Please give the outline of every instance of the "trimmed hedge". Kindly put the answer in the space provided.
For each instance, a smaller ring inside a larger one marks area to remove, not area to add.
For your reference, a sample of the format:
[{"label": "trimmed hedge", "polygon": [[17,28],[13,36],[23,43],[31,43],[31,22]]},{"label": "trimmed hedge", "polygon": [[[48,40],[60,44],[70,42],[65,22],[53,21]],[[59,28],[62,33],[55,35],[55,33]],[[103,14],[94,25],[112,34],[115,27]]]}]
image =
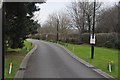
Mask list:
[{"label": "trimmed hedge", "polygon": [[[94,45],[101,47],[115,48],[117,49],[120,48],[120,40],[117,38],[120,37],[120,35],[119,35],[116,33],[97,33],[96,36],[96,44]],[[90,40],[89,39],[89,33],[84,33],[82,36],[82,38],[83,42],[89,44]]]},{"label": "trimmed hedge", "polygon": [[[94,34],[96,35],[96,44],[95,45],[99,47],[104,47],[111,48],[120,49],[120,39],[119,41],[120,37],[120,33],[119,35],[116,33],[98,33]],[[67,40],[61,39],[59,39],[60,42],[69,43],[75,44],[79,44],[85,43],[90,44],[90,34],[89,33],[86,33],[82,34],[82,38],[81,36],[82,40],[82,43],[80,42],[79,38],[74,35],[74,37],[70,38],[72,37],[68,37]],[[35,35],[31,36],[32,38],[46,40],[46,39],[45,35],[39,36],[41,35]],[[56,36],[48,36],[47,40],[51,40],[55,42],[56,40]]]}]

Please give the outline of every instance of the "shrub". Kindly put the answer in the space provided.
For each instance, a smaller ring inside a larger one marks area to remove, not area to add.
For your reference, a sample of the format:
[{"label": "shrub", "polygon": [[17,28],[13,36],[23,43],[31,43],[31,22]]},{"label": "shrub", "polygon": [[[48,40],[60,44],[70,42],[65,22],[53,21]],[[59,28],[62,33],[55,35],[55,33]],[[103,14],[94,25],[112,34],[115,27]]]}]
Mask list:
[{"label": "shrub", "polygon": [[83,43],[85,43],[89,44],[90,42],[89,37],[90,37],[89,33],[86,33],[82,34],[82,39]]},{"label": "shrub", "polygon": [[[118,34],[116,33],[97,33],[96,36],[96,44],[94,45],[101,47],[115,48],[118,49],[120,46],[120,40],[118,38]],[[90,44],[89,35],[89,33],[84,33],[82,36],[83,42],[89,44]],[[119,36],[120,36],[120,35],[119,34]]]},{"label": "shrub", "polygon": [[79,44],[79,39],[75,38],[71,38],[67,39],[67,42],[70,43],[75,44]]}]

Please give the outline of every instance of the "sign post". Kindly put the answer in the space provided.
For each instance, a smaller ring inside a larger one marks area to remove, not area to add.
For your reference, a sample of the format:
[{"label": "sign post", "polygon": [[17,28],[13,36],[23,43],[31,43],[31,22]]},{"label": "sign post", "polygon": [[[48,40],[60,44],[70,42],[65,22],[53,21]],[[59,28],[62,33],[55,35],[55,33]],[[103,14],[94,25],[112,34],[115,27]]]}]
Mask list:
[{"label": "sign post", "polygon": [[93,35],[91,35],[90,38],[91,50],[91,59],[95,58],[94,57],[94,50],[95,38],[95,34]]},{"label": "sign post", "polygon": [[95,21],[95,12],[96,4],[96,0],[94,0],[94,6],[93,19],[93,25],[92,30],[92,34],[91,38],[92,36],[91,41],[92,44],[91,45],[91,59],[95,58],[94,57],[94,49],[95,37],[94,33]]}]

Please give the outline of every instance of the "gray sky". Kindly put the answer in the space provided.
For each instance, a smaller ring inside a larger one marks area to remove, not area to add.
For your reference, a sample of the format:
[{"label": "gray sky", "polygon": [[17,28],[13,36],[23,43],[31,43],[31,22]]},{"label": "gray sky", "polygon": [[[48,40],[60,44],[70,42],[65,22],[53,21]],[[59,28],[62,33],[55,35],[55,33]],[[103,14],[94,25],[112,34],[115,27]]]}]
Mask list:
[{"label": "gray sky", "polygon": [[[71,1],[75,1],[73,0],[47,0],[47,2],[43,4],[37,5],[38,6],[42,9],[41,10],[36,12],[35,11],[35,15],[34,19],[39,21],[40,23],[44,23],[48,16],[50,14],[54,12],[61,11],[59,10],[64,10],[65,9],[67,5],[69,5]],[[99,1],[102,2],[106,2],[107,5],[104,5],[108,7],[114,5],[116,1],[117,2],[119,1],[117,0],[95,0],[99,2]],[[89,0],[92,1],[94,0]]]},{"label": "gray sky", "polygon": [[[35,13],[35,19],[39,20],[42,24],[45,20],[46,20],[48,15],[54,12],[59,11],[65,8],[66,8],[66,6],[71,2],[52,2],[49,0],[46,2],[46,3],[38,5],[41,9],[40,11],[36,12]],[[49,1],[50,1],[50,2],[49,3]]]}]

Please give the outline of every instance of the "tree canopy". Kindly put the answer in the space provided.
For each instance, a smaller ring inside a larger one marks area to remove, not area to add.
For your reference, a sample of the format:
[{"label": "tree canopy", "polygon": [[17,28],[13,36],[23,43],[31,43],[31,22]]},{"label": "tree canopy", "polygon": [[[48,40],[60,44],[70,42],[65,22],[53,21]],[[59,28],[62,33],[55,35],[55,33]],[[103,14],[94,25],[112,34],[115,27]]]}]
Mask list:
[{"label": "tree canopy", "polygon": [[39,8],[35,5],[37,3],[35,2],[6,2],[2,5],[4,5],[4,14],[3,12],[4,18],[4,28],[5,32],[4,30],[5,37],[4,35],[5,41],[4,39],[5,46],[7,46],[13,48],[21,48],[25,45],[23,45],[23,40],[25,40],[27,35],[32,34],[30,33],[35,33],[37,29],[39,26],[37,22],[38,21],[35,21],[31,19],[34,15],[33,12],[38,11],[41,9]]}]

